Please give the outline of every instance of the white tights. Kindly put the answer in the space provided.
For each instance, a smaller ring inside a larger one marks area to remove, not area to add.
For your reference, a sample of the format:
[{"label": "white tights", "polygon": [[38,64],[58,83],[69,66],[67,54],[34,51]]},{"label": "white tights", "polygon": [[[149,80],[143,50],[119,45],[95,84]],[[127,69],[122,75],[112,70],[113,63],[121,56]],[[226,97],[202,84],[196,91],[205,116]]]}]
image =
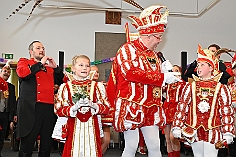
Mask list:
[{"label": "white tights", "polygon": [[[148,151],[148,157],[161,157],[160,146],[159,131],[159,127],[157,126],[147,126],[141,128]],[[125,148],[122,154],[122,157],[134,157],[138,146],[139,140],[139,130],[137,129],[133,130],[129,130],[124,132],[125,146]]]},{"label": "white tights", "polygon": [[197,141],[199,142],[195,142],[192,144],[191,145],[194,155],[194,157],[217,157],[218,151],[219,150],[215,149],[215,145],[208,142],[202,141]]}]

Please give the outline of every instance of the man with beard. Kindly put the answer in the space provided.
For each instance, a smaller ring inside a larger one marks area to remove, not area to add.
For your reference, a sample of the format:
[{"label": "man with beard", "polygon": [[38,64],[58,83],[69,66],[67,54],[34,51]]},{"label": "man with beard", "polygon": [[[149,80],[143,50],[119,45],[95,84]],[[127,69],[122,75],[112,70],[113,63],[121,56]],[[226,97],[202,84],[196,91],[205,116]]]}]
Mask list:
[{"label": "man with beard", "polygon": [[61,85],[64,75],[62,71],[56,64],[53,58],[45,55],[45,48],[40,41],[33,41],[29,46],[28,51],[29,49],[30,59],[24,58],[20,58],[18,62],[16,71],[19,77],[20,86],[18,103],[17,107],[18,123],[18,130],[17,135],[21,141],[21,145],[19,153],[19,157],[31,157],[34,148],[34,144],[39,134],[40,137],[40,144],[39,157],[49,157],[53,139],[51,137],[55,123],[54,104],[54,84]]}]

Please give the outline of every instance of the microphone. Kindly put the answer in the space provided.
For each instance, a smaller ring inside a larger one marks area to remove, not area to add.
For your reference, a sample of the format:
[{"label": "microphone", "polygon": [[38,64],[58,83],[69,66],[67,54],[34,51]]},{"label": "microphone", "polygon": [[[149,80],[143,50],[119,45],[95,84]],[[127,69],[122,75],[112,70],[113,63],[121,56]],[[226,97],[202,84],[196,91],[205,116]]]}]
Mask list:
[{"label": "microphone", "polygon": [[[163,52],[158,51],[160,52],[157,52],[157,55],[162,62],[165,62],[166,60],[162,53]],[[171,68],[170,70],[167,71],[169,72],[173,72]]]},{"label": "microphone", "polygon": [[157,51],[157,55],[162,62],[166,61],[165,57],[163,56],[162,52],[159,51],[158,53]]}]

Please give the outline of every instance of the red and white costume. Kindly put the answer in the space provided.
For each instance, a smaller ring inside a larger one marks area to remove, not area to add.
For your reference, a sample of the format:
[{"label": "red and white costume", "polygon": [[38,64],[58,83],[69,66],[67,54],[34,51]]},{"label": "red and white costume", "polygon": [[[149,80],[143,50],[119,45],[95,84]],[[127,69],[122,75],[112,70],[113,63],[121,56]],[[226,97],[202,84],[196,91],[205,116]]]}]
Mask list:
[{"label": "red and white costume", "polygon": [[233,134],[234,130],[233,123],[233,109],[231,105],[231,99],[230,92],[227,86],[223,85],[212,79],[207,81],[197,80],[191,83],[187,83],[183,90],[180,100],[179,104],[178,104],[176,113],[174,117],[173,128],[181,128],[183,136],[187,141],[191,143],[203,140],[210,143],[214,144],[220,140],[222,140],[222,134],[226,133]]},{"label": "red and white costume", "polygon": [[[234,109],[235,112],[234,117],[236,118],[236,76],[235,72],[236,64],[236,54],[235,54],[232,60],[232,65],[230,66],[229,64],[229,67],[233,67],[231,69],[233,72],[233,76],[234,80],[230,82],[230,84],[228,86],[230,90],[232,99],[232,105]],[[235,128],[236,126],[236,120],[235,121]],[[236,136],[236,131],[235,134]]]},{"label": "red and white costume", "polygon": [[[164,121],[161,98],[161,86],[162,86],[164,77],[160,70],[160,62],[157,56],[155,51],[149,50],[142,42],[140,38],[136,40],[129,43],[124,44],[119,50],[113,64],[112,71],[112,77],[117,83],[115,89],[116,98],[115,111],[114,127],[116,131],[121,132],[130,129],[134,129],[142,126],[159,125],[163,125]],[[156,63],[151,64],[148,60],[150,58],[156,60]]]},{"label": "red and white costume", "polygon": [[102,128],[103,126],[108,127],[112,126],[113,118],[113,114],[112,116],[111,112],[107,112],[109,113],[105,115],[101,115],[101,118]]},{"label": "red and white costume", "polygon": [[179,101],[179,97],[182,91],[183,87],[185,83],[186,82],[175,82],[177,83],[168,84],[166,88],[166,100],[164,102],[163,107],[165,112],[166,120],[166,124],[172,124],[174,118],[173,114],[174,115],[176,111],[176,107]]},{"label": "red and white costume", "polygon": [[[232,105],[234,109],[235,113],[234,111],[234,117],[236,117],[236,82],[234,81],[235,82],[228,85],[228,86],[230,90],[232,99]],[[234,124],[236,128],[236,119],[234,122],[235,124]],[[234,134],[236,135],[236,131]]]},{"label": "red and white costume", "polygon": [[[223,140],[225,136],[233,138],[235,129],[234,124],[234,111],[231,104],[231,95],[229,89],[226,85],[221,84],[219,81],[221,74],[216,76],[208,79],[209,80],[199,78],[195,76],[193,83],[187,83],[183,89],[174,119],[172,131],[175,137],[176,130],[181,130],[181,136],[191,144],[195,156],[204,157],[207,155],[212,157],[216,157],[218,151],[215,147],[215,143]],[[205,61],[213,66],[213,62],[206,56],[204,57],[199,54],[198,61]],[[210,50],[205,49],[204,51],[199,49],[198,53],[207,52]]]},{"label": "red and white costume", "polygon": [[[121,46],[117,53],[116,57],[113,63],[107,87],[108,98],[111,104],[111,111],[114,111],[114,122],[113,126],[116,131],[120,132],[124,132],[125,144],[125,148],[122,155],[124,157],[133,157],[137,149],[139,140],[139,129],[140,127],[145,139],[148,150],[149,157],[161,156],[159,144],[159,126],[164,126],[165,122],[165,116],[163,111],[161,97],[162,99],[162,86],[164,83],[164,75],[161,71],[160,67],[161,63],[155,51],[148,48],[144,43],[140,37],[134,41],[130,41],[128,36],[128,42]],[[164,32],[165,26],[167,23],[168,9],[164,14],[159,13],[161,9],[167,7],[157,5],[144,9],[139,18],[134,16],[128,16],[134,22],[133,24],[140,34],[150,34]]]},{"label": "red and white costume", "polygon": [[[112,110],[109,109],[109,110],[108,114],[105,114],[101,115],[101,119],[102,127],[111,127],[113,122],[114,116],[113,118]],[[107,84],[108,83],[103,83],[106,89]]]},{"label": "red and white costume", "polygon": [[[73,80],[68,82],[61,85],[59,89],[58,94],[57,102],[55,105],[56,115],[63,117],[68,117],[67,124],[58,127],[62,127],[62,138],[66,138],[66,140],[62,157],[102,157],[101,144],[100,138],[101,128],[98,115],[101,114],[107,114],[108,112],[109,104],[106,99],[107,99],[104,86],[102,83],[89,80],[80,81],[76,80]],[[74,112],[70,109],[74,104],[71,97],[75,94],[75,89],[82,86],[86,88],[89,94],[90,100],[97,104],[97,110],[89,107],[81,107],[78,111]],[[54,130],[58,128],[56,128],[56,126]]]}]

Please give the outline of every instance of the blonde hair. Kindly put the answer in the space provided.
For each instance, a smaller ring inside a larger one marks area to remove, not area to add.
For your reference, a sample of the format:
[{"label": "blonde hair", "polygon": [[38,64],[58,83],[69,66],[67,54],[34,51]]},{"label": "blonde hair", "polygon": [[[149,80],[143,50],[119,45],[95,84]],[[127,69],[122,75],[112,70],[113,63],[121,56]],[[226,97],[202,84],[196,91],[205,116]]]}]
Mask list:
[{"label": "blonde hair", "polygon": [[73,67],[76,63],[78,58],[83,58],[88,60],[89,62],[89,66],[90,64],[90,58],[88,56],[81,54],[82,55],[77,55],[72,58],[72,65]]}]

